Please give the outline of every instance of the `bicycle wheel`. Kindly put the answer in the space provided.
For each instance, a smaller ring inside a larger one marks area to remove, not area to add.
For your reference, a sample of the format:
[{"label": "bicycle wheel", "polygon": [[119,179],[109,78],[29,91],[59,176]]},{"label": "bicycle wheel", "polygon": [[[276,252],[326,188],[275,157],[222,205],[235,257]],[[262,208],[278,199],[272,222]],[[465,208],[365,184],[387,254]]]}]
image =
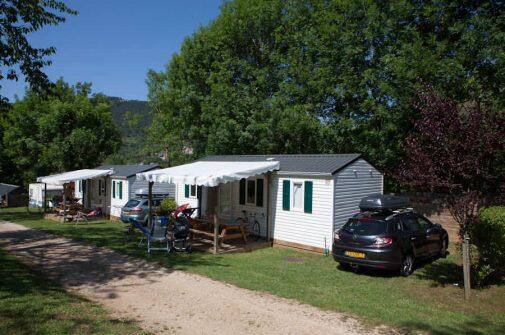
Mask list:
[{"label": "bicycle wheel", "polygon": [[257,241],[259,240],[261,236],[260,233],[260,226],[257,220],[252,224],[251,229],[251,234],[254,240]]}]

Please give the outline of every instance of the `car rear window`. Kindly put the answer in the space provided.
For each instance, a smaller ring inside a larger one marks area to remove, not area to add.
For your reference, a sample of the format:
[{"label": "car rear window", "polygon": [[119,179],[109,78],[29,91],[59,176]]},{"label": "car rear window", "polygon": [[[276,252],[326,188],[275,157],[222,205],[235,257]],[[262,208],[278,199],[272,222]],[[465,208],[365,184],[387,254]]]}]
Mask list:
[{"label": "car rear window", "polygon": [[125,207],[136,207],[140,202],[141,201],[137,200],[132,199],[130,200],[126,203]]},{"label": "car rear window", "polygon": [[362,218],[358,219],[351,219],[344,225],[343,230],[347,231],[353,234],[360,235],[379,235],[387,232],[387,225],[386,221],[366,218]]}]

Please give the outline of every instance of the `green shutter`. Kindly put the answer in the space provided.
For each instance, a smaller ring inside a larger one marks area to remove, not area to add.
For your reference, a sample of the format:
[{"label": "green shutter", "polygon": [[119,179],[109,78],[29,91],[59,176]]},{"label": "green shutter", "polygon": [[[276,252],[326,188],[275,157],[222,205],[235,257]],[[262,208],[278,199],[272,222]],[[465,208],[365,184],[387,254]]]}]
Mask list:
[{"label": "green shutter", "polygon": [[241,205],[245,205],[246,191],[246,179],[244,178],[240,180],[239,187],[239,204]]},{"label": "green shutter", "polygon": [[79,180],[78,183],[78,191],[81,192],[82,190],[82,180]]},{"label": "green shutter", "polygon": [[313,188],[313,182],[311,181],[305,181],[304,190],[304,212],[307,213],[312,213],[312,208]]},{"label": "green shutter", "polygon": [[283,210],[289,211],[290,209],[290,180],[284,180],[283,183],[283,191],[282,206]]},{"label": "green shutter", "polygon": [[123,182],[121,182],[123,181],[119,182],[119,199],[122,199],[122,193],[123,187],[122,189]]},{"label": "green shutter", "polygon": [[116,196],[116,183],[114,180],[112,183],[112,192],[113,196],[111,197],[115,198]]},{"label": "green shutter", "polygon": [[190,190],[190,186],[189,184],[185,184],[185,191],[184,189],[185,198],[189,198]]},{"label": "green shutter", "polygon": [[201,186],[197,186],[197,198],[200,199],[202,198],[202,193],[203,187]]},{"label": "green shutter", "polygon": [[263,196],[264,180],[262,179],[257,179],[256,182],[256,206],[261,207],[263,206]]}]

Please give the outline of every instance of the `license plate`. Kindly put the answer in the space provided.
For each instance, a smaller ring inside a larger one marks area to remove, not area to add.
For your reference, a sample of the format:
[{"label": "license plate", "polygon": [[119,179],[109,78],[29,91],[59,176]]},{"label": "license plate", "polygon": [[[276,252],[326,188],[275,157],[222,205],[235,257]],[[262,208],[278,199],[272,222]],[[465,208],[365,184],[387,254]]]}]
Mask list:
[{"label": "license plate", "polygon": [[125,215],[129,215],[131,213],[128,211],[123,211],[124,216]]},{"label": "license plate", "polygon": [[361,259],[365,258],[365,254],[360,252],[346,251],[345,250],[345,255],[350,257],[357,258],[363,258]]}]

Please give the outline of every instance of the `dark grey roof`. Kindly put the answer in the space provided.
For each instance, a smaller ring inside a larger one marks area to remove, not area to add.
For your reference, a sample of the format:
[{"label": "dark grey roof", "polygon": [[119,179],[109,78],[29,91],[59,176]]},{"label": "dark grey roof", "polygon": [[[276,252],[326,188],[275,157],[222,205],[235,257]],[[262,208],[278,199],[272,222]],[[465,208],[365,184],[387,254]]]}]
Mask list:
[{"label": "dark grey roof", "polygon": [[18,189],[20,186],[9,184],[4,183],[0,183],[0,196],[2,196],[9,193],[14,190]]},{"label": "dark grey roof", "polygon": [[352,153],[354,154],[303,154],[281,155],[231,155],[209,156],[200,159],[203,161],[266,161],[271,160],[280,162],[280,171],[289,172],[314,173],[325,173],[334,174],[349,164],[360,158],[360,154]]},{"label": "dark grey roof", "polygon": [[134,176],[138,173],[149,171],[155,169],[160,165],[152,163],[154,164],[140,165],[142,164],[134,165],[103,165],[96,168],[97,169],[114,169],[115,172],[114,177],[121,177],[128,178]]}]

